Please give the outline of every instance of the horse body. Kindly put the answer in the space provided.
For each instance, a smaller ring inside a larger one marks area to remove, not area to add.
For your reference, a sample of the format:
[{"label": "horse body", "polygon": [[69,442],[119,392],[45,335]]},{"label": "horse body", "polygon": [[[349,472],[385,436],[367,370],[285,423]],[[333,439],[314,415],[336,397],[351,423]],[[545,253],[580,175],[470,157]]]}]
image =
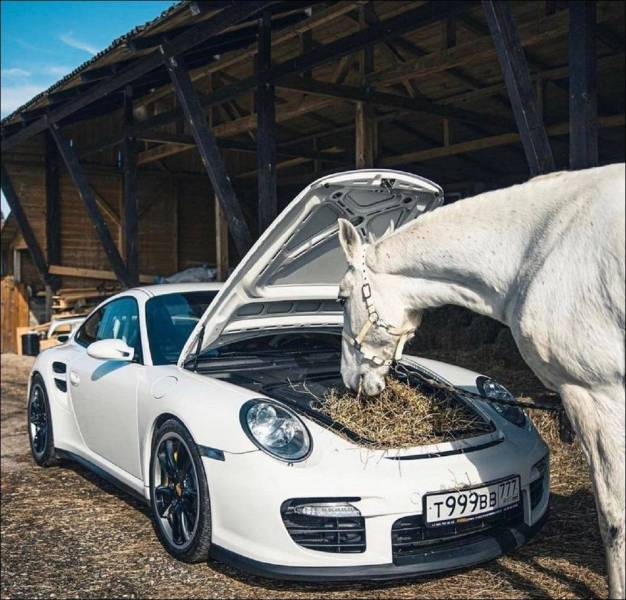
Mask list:
[{"label": "horse body", "polygon": [[[340,239],[351,267],[341,285],[341,294],[351,298],[346,308],[345,330],[358,331],[367,316],[356,292],[365,276],[371,285],[373,301],[381,318],[397,327],[418,326],[422,309],[449,304],[464,306],[508,324],[524,360],[548,388],[558,391],[588,460],[596,493],[601,529],[607,552],[610,592],[615,598],[624,596],[624,313],[625,225],[624,164],[573,172],[561,172],[535,178],[527,183],[487,193],[446,206],[424,215],[371,245],[362,245],[350,223],[340,223]],[[385,367],[373,365],[344,344],[342,371],[346,384],[354,388],[362,383],[366,393],[378,393],[384,386]],[[364,344],[369,354],[388,356],[395,339],[384,331],[374,330]]]}]

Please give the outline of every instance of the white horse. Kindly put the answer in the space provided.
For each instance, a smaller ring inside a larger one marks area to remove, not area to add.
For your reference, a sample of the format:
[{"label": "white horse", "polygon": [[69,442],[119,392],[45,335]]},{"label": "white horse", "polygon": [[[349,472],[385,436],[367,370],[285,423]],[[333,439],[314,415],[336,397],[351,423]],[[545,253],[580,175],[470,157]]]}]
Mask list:
[{"label": "white horse", "polygon": [[399,356],[409,333],[420,325],[422,309],[449,304],[463,306],[508,325],[524,360],[547,387],[559,393],[590,466],[608,564],[609,591],[612,597],[624,598],[624,532],[625,340],[625,172],[624,163],[580,171],[548,174],[506,189],[488,192],[438,209],[369,244],[363,243],[356,229],[346,220],[339,221],[339,238],[350,265],[338,292],[346,301],[341,375],[347,386],[373,396],[383,390],[389,362]]}]

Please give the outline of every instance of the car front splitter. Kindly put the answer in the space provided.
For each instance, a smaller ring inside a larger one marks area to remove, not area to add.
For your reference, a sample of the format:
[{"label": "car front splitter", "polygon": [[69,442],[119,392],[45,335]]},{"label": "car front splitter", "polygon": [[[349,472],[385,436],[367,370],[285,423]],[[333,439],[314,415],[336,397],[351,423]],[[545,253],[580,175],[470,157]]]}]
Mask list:
[{"label": "car front splitter", "polygon": [[441,552],[433,552],[430,558],[413,563],[410,557],[404,557],[396,563],[358,566],[318,567],[283,566],[255,560],[238,554],[216,545],[212,545],[210,554],[212,558],[250,574],[262,577],[289,581],[312,582],[337,582],[382,581],[423,577],[465,568],[489,561],[512,551],[524,544],[538,532],[546,521],[548,514],[547,509],[543,516],[532,526],[522,525],[503,528],[495,534],[473,541],[459,539],[454,548]]}]

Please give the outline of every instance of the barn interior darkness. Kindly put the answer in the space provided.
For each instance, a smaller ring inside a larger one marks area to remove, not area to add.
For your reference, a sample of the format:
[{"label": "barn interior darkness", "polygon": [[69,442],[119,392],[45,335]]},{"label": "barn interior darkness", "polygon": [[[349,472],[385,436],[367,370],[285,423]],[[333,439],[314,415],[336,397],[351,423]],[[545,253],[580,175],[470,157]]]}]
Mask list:
[{"label": "barn interior darkness", "polygon": [[284,206],[304,187],[324,174],[356,168],[379,167],[406,170],[434,180],[444,188],[447,202],[556,170],[585,167],[624,161],[624,2],[618,1],[581,2],[485,2],[354,1],[326,2],[295,1],[183,2],[115,41],[109,47],[2,121],[2,189],[12,209],[2,234],[3,275],[13,273],[35,290],[88,286],[105,270],[125,287],[205,263],[216,267],[221,280]]}]

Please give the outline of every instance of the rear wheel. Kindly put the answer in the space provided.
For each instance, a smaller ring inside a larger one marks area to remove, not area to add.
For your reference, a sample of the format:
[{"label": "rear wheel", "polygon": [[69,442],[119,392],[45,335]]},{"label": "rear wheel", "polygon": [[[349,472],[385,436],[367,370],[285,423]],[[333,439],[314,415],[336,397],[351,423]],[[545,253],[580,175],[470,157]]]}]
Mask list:
[{"label": "rear wheel", "polygon": [[47,392],[42,378],[39,374],[35,374],[32,380],[27,409],[29,438],[32,456],[35,461],[38,465],[46,467],[56,463],[56,459],[54,445],[52,427],[52,422]]},{"label": "rear wheel", "polygon": [[209,492],[203,465],[195,444],[189,433],[179,421],[171,419],[160,426],[155,433],[153,440],[150,470],[150,493],[153,518],[157,534],[161,542],[174,557],[185,562],[198,562],[207,560],[211,541],[211,521]]}]

